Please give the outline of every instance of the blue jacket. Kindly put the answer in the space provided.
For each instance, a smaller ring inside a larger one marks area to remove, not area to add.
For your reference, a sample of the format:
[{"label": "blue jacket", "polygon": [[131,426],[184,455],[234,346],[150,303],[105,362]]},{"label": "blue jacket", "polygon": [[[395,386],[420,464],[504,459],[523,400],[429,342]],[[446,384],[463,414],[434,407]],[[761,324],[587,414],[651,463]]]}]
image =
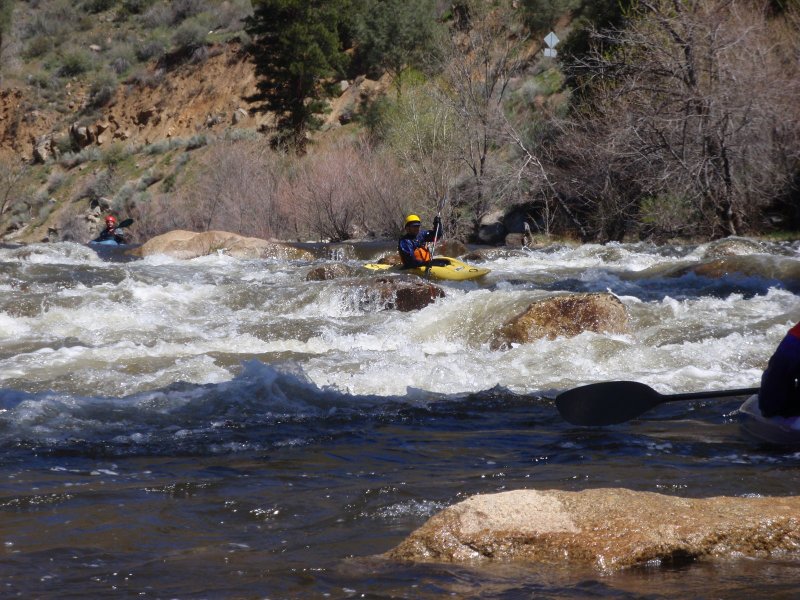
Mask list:
[{"label": "blue jacket", "polygon": [[797,323],[785,336],[769,360],[767,367],[762,376],[759,394],[759,409],[765,417],[781,416],[788,417],[800,415],[800,323]]},{"label": "blue jacket", "polygon": [[415,237],[411,234],[405,234],[399,239],[398,250],[404,267],[409,268],[425,266],[425,262],[417,259],[414,253],[419,248],[423,248],[428,242],[442,238],[442,228],[440,223],[431,230],[421,230]]}]

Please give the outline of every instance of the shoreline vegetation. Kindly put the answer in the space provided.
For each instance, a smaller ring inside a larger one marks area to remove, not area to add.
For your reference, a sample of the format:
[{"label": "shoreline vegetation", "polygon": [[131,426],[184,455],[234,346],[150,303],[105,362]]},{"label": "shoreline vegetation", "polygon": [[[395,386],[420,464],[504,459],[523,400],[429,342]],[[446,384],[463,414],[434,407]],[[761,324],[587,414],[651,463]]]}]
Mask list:
[{"label": "shoreline vegetation", "polygon": [[[92,240],[105,213],[136,219],[130,233],[135,244],[172,230],[224,231],[273,241],[396,239],[406,213],[442,216],[448,238],[480,245],[514,244],[521,234],[538,243],[564,239],[578,242],[710,240],[734,236],[792,240],[800,235],[800,71],[800,7],[797,2],[524,0],[487,2],[480,0],[313,0],[295,14],[288,0],[231,1],[85,0],[0,1],[0,241],[7,243]],[[544,56],[542,38],[552,30],[559,39],[556,58]]]}]

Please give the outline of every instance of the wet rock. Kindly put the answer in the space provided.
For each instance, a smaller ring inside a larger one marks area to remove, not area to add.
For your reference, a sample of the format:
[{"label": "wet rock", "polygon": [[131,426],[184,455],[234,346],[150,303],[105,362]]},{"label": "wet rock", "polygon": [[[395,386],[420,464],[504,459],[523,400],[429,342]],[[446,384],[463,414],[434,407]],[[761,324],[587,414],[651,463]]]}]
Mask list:
[{"label": "wet rock", "polygon": [[604,572],[642,564],[678,565],[705,558],[766,557],[790,553],[800,555],[800,497],[722,497],[694,499],[614,488],[587,490],[580,492],[520,490],[472,497],[440,512],[383,557],[396,560],[457,563],[466,562],[511,561],[562,564],[566,561],[593,566]]},{"label": "wet rock", "polygon": [[763,245],[756,241],[737,237],[730,237],[710,243],[706,248],[704,254],[705,258],[712,259],[735,256],[764,253]]},{"label": "wet rock", "polygon": [[321,265],[310,270],[306,276],[306,281],[316,281],[329,280],[353,276],[357,271],[357,269],[341,263]]},{"label": "wet rock", "polygon": [[514,257],[527,256],[526,252],[520,248],[499,247],[497,248],[484,248],[472,251],[466,254],[461,258],[468,262],[481,262]]},{"label": "wet rock", "polygon": [[354,284],[355,289],[358,296],[358,304],[363,309],[367,309],[371,306],[382,309],[395,310],[402,312],[408,312],[421,309],[432,303],[437,299],[445,296],[444,290],[438,286],[413,276],[399,276],[395,277],[379,277]]},{"label": "wet rock", "polygon": [[402,262],[398,253],[392,253],[384,255],[376,261],[379,264],[383,264],[395,266],[398,266],[402,264]]},{"label": "wet rock", "polygon": [[461,242],[454,240],[445,239],[436,245],[436,249],[435,254],[438,256],[459,257],[467,254],[469,250],[466,245]]},{"label": "wet rock", "polygon": [[181,230],[176,230],[150,239],[140,247],[132,250],[131,254],[143,257],[156,254],[162,254],[181,259],[189,259],[221,252],[234,257],[247,259],[270,258],[285,260],[311,260],[314,256],[308,252],[283,243],[248,237],[222,231],[211,231],[199,233]]},{"label": "wet rock", "polygon": [[791,258],[767,255],[731,256],[702,263],[689,267],[690,271],[702,276],[712,278],[720,278],[734,274],[757,277],[772,278],[787,281],[797,281],[800,277],[800,262]]},{"label": "wet rock", "polygon": [[528,343],[541,338],[553,339],[560,336],[571,337],[586,331],[609,333],[626,333],[628,329],[628,316],[625,307],[617,297],[606,293],[592,293],[588,294],[573,294],[549,298],[532,303],[525,311],[506,322],[496,333],[491,345],[494,349],[507,347],[513,343]]},{"label": "wet rock", "polygon": [[504,243],[506,236],[509,232],[506,228],[503,222],[504,213],[501,211],[495,211],[484,216],[480,222],[477,235],[481,243],[490,244],[497,244]]}]

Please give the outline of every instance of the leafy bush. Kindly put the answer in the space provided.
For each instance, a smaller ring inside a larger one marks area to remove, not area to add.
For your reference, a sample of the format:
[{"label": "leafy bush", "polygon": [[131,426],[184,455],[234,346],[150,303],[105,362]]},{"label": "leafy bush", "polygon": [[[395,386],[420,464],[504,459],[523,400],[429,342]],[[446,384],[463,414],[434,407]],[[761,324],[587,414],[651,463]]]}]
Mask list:
[{"label": "leafy bush", "polygon": [[187,141],[186,148],[188,150],[192,150],[200,148],[208,144],[208,136],[204,134],[199,134],[192,137]]},{"label": "leafy bush", "polygon": [[201,46],[206,42],[208,31],[208,27],[199,21],[192,19],[184,22],[180,25],[172,37],[172,41],[178,50],[194,48]]},{"label": "leafy bush", "polygon": [[46,189],[49,194],[53,193],[63,185],[67,178],[65,174],[61,172],[52,172],[48,178]]},{"label": "leafy bush", "polygon": [[152,39],[136,47],[135,54],[136,58],[141,62],[145,62],[152,59],[157,59],[164,55],[166,51],[166,46],[160,39]]},{"label": "leafy bush", "polygon": [[130,156],[131,150],[127,148],[120,143],[113,143],[103,152],[102,160],[109,168],[113,168]]},{"label": "leafy bush", "polygon": [[37,34],[28,41],[23,50],[22,55],[24,58],[29,59],[39,58],[51,51],[54,47],[53,40],[51,36],[44,34]]},{"label": "leafy bush", "polygon": [[117,0],[87,0],[83,5],[85,9],[90,13],[95,14],[106,11],[110,9],[115,6]]},{"label": "leafy bush", "polygon": [[116,185],[114,174],[110,169],[106,169],[90,178],[83,189],[78,194],[78,199],[85,198],[91,201],[96,201],[103,197],[111,196]]},{"label": "leafy bush", "polygon": [[209,10],[210,8],[208,4],[205,0],[173,0],[170,4],[172,15],[172,24],[175,25]]},{"label": "leafy bush", "polygon": [[61,66],[57,71],[58,75],[62,77],[71,77],[80,75],[92,69],[94,61],[92,56],[82,49],[76,49],[65,54],[61,62]]},{"label": "leafy bush", "polygon": [[121,7],[121,11],[123,14],[136,15],[142,14],[154,4],[154,0],[123,0]]},{"label": "leafy bush", "polygon": [[73,168],[76,166],[87,162],[98,161],[102,158],[102,152],[98,146],[89,146],[77,153],[65,152],[58,161],[61,166],[67,169]]},{"label": "leafy bush", "polygon": [[107,71],[102,71],[95,75],[90,83],[88,108],[99,108],[107,105],[114,97],[118,83],[115,75]]}]

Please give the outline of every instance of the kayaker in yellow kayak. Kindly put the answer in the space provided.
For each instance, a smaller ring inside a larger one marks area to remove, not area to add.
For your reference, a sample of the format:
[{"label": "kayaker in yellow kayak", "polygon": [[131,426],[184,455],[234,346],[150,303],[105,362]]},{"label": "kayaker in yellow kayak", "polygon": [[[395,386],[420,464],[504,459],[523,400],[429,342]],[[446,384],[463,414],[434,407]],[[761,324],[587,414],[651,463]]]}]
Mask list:
[{"label": "kayaker in yellow kayak", "polygon": [[421,230],[421,218],[415,214],[409,214],[405,220],[405,233],[399,240],[398,249],[404,268],[427,267],[431,266],[432,256],[428,246],[430,242],[441,240],[443,232],[439,215],[434,218],[432,230]]}]

